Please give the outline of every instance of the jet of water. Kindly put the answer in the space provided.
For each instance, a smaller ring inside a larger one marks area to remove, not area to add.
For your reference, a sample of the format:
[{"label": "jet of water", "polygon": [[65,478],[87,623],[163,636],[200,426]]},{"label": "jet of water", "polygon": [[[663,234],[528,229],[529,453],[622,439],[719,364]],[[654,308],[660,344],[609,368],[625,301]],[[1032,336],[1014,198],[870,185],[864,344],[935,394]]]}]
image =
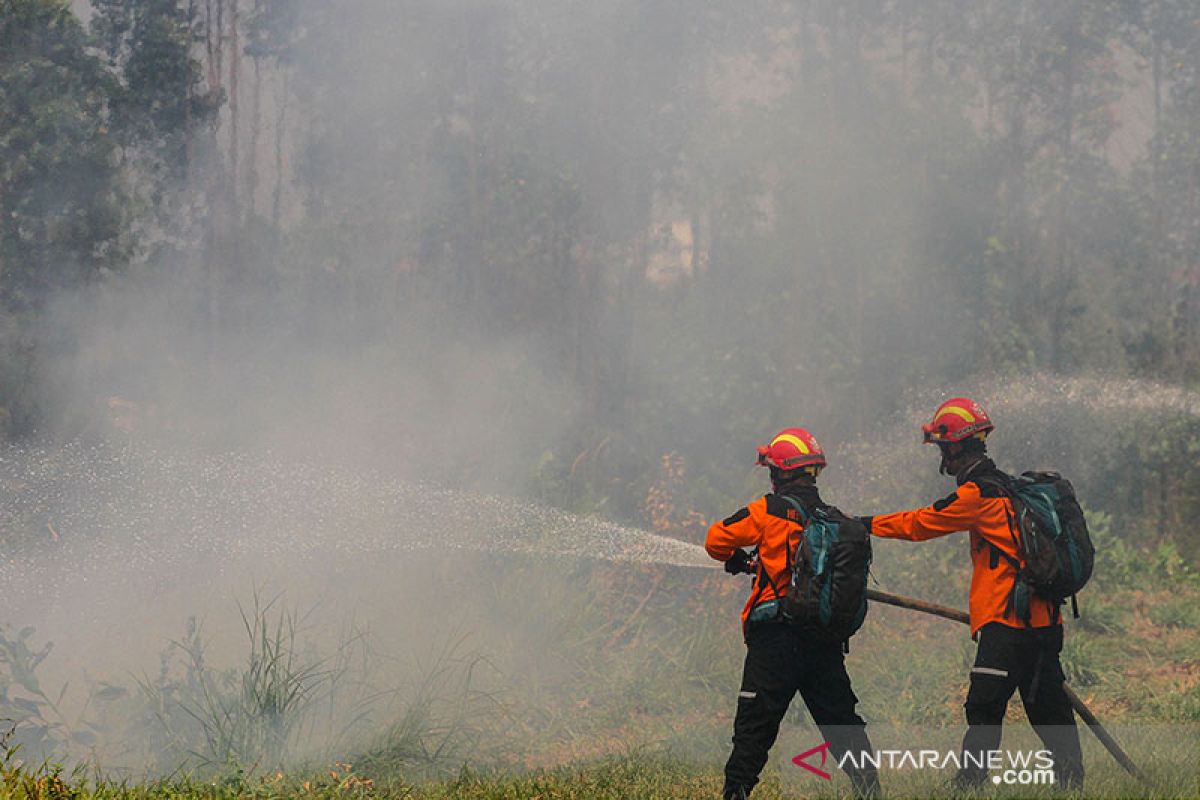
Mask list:
[{"label": "jet of water", "polygon": [[464,550],[704,568],[715,564],[700,546],[596,518],[580,516],[519,500],[407,483],[379,473],[236,454],[199,456],[74,445],[56,449],[8,448],[0,456],[0,530],[34,529],[44,545],[12,553],[0,564],[0,582],[33,603],[84,591],[89,582],[108,583],[140,572],[168,582],[175,573],[194,572],[199,563],[221,567],[286,558],[372,557],[391,552]]}]

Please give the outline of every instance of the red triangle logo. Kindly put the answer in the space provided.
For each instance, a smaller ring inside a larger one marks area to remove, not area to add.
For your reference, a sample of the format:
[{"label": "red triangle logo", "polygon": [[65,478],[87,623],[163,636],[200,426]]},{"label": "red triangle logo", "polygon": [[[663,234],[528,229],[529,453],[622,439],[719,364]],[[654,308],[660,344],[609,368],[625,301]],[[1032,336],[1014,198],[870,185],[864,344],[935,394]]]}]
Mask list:
[{"label": "red triangle logo", "polygon": [[830,746],[830,742],[825,742],[820,745],[796,756],[791,760],[795,765],[809,771],[825,780],[831,780],[831,774],[810,764],[805,760],[820,752],[820,767],[824,767],[827,759]]}]

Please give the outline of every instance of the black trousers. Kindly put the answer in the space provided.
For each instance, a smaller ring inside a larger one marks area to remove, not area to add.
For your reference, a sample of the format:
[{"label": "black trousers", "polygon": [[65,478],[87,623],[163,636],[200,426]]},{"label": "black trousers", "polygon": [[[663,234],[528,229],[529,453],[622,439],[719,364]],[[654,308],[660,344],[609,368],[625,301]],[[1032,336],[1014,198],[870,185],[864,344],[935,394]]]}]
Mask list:
[{"label": "black trousers", "polygon": [[963,741],[964,765],[958,777],[960,784],[977,785],[986,779],[986,769],[975,766],[987,751],[999,749],[1006,707],[1014,691],[1019,690],[1028,717],[1040,739],[1054,757],[1056,783],[1068,789],[1082,786],[1083,767],[1079,736],[1072,707],[1064,689],[1064,676],[1060,660],[1064,629],[1059,625],[1043,628],[1014,628],[998,623],[990,623],[979,630],[977,655],[970,676],[970,685],[965,706],[968,729]]},{"label": "black trousers", "polygon": [[[863,720],[854,710],[857,702],[845,666],[840,643],[813,642],[792,626],[777,622],[752,624],[747,633],[747,652],[734,726],[733,750],[725,769],[725,798],[747,797],[756,784],[792,698],[799,692],[813,719],[830,745],[830,755],[838,760],[845,751],[872,751]],[[846,772],[853,782],[856,794],[871,795],[878,793],[878,778],[875,769],[856,770],[847,763]]]}]

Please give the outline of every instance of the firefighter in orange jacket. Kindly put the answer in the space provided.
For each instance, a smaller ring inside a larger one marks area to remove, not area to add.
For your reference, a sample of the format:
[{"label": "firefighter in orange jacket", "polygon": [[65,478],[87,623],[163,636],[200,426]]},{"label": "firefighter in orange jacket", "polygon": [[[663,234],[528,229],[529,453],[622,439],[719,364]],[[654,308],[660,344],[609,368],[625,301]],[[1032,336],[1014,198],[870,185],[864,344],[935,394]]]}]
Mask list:
[{"label": "firefighter in orange jacket", "polygon": [[[795,508],[782,497],[787,495],[807,510],[825,506],[817,492],[816,477],[827,462],[818,442],[803,428],[788,428],[777,435],[768,446],[760,447],[758,464],[769,466],[773,491],[710,527],[705,550],[731,573],[752,572],[756,577],[742,616],[747,652],[734,725],[733,750],[725,768],[724,799],[739,800],[748,797],[756,783],[792,698],[798,691],[829,744],[832,755],[840,761],[843,752],[871,752],[863,719],[854,711],[857,701],[847,675],[841,643],[811,640],[803,631],[781,618],[779,599],[787,593],[791,555],[804,527]],[[877,772],[869,766],[858,770],[848,759],[844,768],[858,796],[875,796],[879,789]],[[742,548],[757,549],[756,559]]]},{"label": "firefighter in orange jacket", "polygon": [[953,398],[940,405],[931,421],[923,426],[924,442],[938,445],[941,453],[941,472],[957,479],[957,491],[923,509],[864,518],[873,536],[921,541],[961,531],[969,532],[973,569],[969,599],[970,628],[978,646],[965,705],[968,729],[963,742],[963,765],[955,780],[961,789],[979,787],[986,779],[986,753],[998,749],[1007,702],[1019,689],[1030,723],[1054,757],[1058,784],[1072,789],[1082,785],[1083,769],[1079,738],[1072,708],[1065,691],[1060,656],[1064,634],[1058,605],[1034,595],[1027,615],[1019,615],[1013,601],[1016,578],[1021,565],[1011,502],[1001,488],[1008,479],[986,454],[986,437],[995,427],[979,404],[968,398]]}]

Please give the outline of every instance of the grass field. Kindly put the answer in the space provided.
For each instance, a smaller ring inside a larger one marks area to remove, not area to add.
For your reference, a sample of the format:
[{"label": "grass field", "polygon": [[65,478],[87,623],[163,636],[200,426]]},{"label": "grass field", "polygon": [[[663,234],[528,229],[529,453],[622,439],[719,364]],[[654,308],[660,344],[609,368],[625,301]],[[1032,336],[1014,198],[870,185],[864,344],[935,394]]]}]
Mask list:
[{"label": "grass field", "polygon": [[[0,789],[5,798],[164,798],[210,798],[215,799],[308,797],[321,798],[375,797],[438,800],[624,800],[629,797],[650,800],[702,800],[719,796],[722,781],[719,769],[667,757],[632,754],[584,764],[539,771],[523,775],[484,775],[465,770],[457,777],[441,781],[410,784],[398,778],[368,778],[339,763],[325,772],[300,777],[278,774],[257,777],[233,776],[215,782],[173,781],[135,785],[72,780],[40,771],[4,771]],[[1183,768],[1156,777],[1149,785],[1141,785],[1114,766],[1102,763],[1091,770],[1085,795],[1089,798],[1194,798],[1200,789],[1194,767],[1190,774]],[[831,798],[848,796],[848,785],[840,777],[829,783],[785,779],[778,771],[769,773],[754,795],[762,800],[789,798]],[[882,781],[886,797],[952,797],[944,777],[909,774],[885,774]],[[1047,788],[989,787],[979,795],[998,798],[1059,797],[1063,794]]]}]

